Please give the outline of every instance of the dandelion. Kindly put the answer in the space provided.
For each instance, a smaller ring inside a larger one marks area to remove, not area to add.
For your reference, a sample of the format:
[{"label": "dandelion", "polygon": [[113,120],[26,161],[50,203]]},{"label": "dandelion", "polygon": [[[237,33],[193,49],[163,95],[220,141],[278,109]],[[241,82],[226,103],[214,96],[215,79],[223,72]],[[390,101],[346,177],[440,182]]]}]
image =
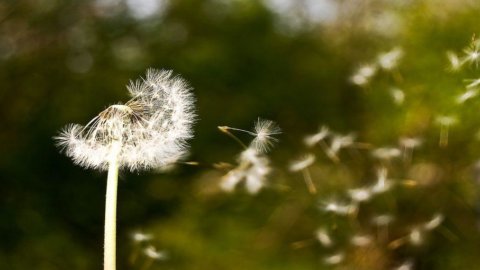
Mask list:
[{"label": "dandelion", "polygon": [[118,169],[127,169],[133,171],[144,169],[159,168],[170,165],[187,154],[186,141],[192,137],[192,126],[195,116],[193,110],[193,98],[190,87],[182,78],[174,76],[171,71],[148,69],[145,79],[134,81],[127,87],[132,98],[124,104],[115,104],[102,111],[85,126],[74,124],[68,126],[55,138],[57,143],[74,162],[82,167],[104,170],[108,170],[105,223],[104,268],[110,270],[115,269],[116,205],[118,174]]},{"label": "dandelion", "polygon": [[451,126],[457,123],[457,119],[455,117],[451,116],[442,115],[437,117],[436,121],[440,126],[440,132],[439,145],[442,147],[446,147],[448,144],[449,131],[450,127]]},{"label": "dandelion", "polygon": [[308,189],[311,194],[315,194],[317,191],[312,179],[310,172],[307,168],[312,165],[315,161],[315,155],[311,154],[307,154],[299,159],[294,161],[290,164],[289,170],[293,172],[302,171],[305,183]]}]

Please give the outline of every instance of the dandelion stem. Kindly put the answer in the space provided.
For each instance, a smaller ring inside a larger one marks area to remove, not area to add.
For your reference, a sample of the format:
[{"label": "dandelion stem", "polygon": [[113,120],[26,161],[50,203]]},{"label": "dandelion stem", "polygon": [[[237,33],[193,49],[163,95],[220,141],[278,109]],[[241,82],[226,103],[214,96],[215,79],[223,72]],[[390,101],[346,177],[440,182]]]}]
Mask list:
[{"label": "dandelion stem", "polygon": [[302,170],[302,171],[304,178],[305,182],[309,192],[312,194],[316,194],[317,192],[317,190],[314,184],[310,173],[308,169],[309,168],[306,168]]},{"label": "dandelion stem", "polygon": [[109,165],[107,181],[106,199],[105,218],[104,252],[104,270],[116,270],[116,219],[117,197],[118,173],[119,165],[118,158],[122,144],[120,140],[113,140],[111,146],[109,158]]}]

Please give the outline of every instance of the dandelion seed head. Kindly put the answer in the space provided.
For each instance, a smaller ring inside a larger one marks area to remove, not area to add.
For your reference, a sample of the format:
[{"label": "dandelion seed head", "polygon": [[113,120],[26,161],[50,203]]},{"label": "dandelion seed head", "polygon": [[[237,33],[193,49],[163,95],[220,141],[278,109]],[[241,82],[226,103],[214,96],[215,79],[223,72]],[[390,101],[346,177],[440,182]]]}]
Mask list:
[{"label": "dandelion seed head", "polygon": [[471,89],[471,91],[473,91],[477,89],[472,90],[472,88],[477,88],[480,84],[480,78],[476,79],[470,80],[466,80],[470,82],[467,86],[466,85],[467,89]]},{"label": "dandelion seed head", "polygon": [[339,150],[343,148],[351,146],[354,142],[355,138],[355,135],[351,134],[347,134],[349,135],[334,135],[332,138],[331,144],[330,145],[330,149],[334,154],[338,153]]},{"label": "dandelion seed head", "polygon": [[370,189],[372,193],[377,194],[385,192],[391,189],[392,185],[391,181],[388,181],[387,176],[388,172],[386,168],[381,168],[377,170],[377,180],[376,182]]},{"label": "dandelion seed head", "polygon": [[187,140],[192,137],[192,126],[196,116],[193,110],[193,97],[190,87],[182,78],[173,76],[171,71],[149,69],[145,79],[133,82],[127,87],[132,97],[126,104],[115,104],[105,109],[84,126],[74,124],[66,126],[55,139],[57,143],[75,163],[84,167],[104,170],[108,168],[108,158],[114,142],[122,144],[118,156],[120,168],[125,168],[133,171],[152,168],[161,168],[168,165],[185,156],[187,152]]}]

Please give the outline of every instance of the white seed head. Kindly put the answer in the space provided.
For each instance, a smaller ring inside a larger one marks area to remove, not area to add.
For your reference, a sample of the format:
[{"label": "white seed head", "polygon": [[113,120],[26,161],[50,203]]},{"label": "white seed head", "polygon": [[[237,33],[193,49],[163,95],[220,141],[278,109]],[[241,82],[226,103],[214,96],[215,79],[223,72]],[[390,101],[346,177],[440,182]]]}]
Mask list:
[{"label": "white seed head", "polygon": [[403,137],[399,139],[399,143],[402,147],[410,149],[418,148],[423,143],[422,139],[418,138],[408,137]]},{"label": "white seed head", "polygon": [[375,194],[379,194],[387,191],[390,190],[393,185],[393,183],[387,179],[388,172],[386,168],[381,168],[377,170],[377,180],[375,184],[370,187],[371,192]]},{"label": "white seed head", "polygon": [[391,215],[386,214],[382,215],[379,215],[372,218],[372,223],[378,226],[386,226],[390,224],[394,221],[394,217]]},{"label": "white seed head", "polygon": [[419,228],[413,228],[410,232],[409,236],[409,240],[411,244],[415,245],[419,245],[423,243],[424,236],[423,235],[423,231]]},{"label": "white seed head", "polygon": [[172,71],[149,69],[144,79],[133,82],[127,87],[132,97],[126,104],[115,104],[102,111],[85,126],[75,124],[67,125],[56,138],[57,144],[65,150],[66,155],[73,159],[76,164],[89,168],[104,170],[108,168],[108,158],[113,142],[121,142],[121,148],[118,158],[120,167],[134,171],[142,169],[159,168],[169,165],[184,156],[187,151],[187,140],[192,137],[192,125],[195,120],[195,114],[193,110],[194,99],[190,88],[185,80],[172,74]]},{"label": "white seed head", "polygon": [[333,154],[337,154],[340,149],[350,146],[354,143],[355,137],[355,135],[351,134],[347,134],[349,135],[336,135],[332,137],[332,140],[330,146],[330,150]]},{"label": "white seed head", "polygon": [[462,62],[456,53],[452,52],[453,51],[448,51],[447,53],[447,57],[449,61],[450,67],[449,65],[449,70],[454,71],[459,71],[463,63]]}]

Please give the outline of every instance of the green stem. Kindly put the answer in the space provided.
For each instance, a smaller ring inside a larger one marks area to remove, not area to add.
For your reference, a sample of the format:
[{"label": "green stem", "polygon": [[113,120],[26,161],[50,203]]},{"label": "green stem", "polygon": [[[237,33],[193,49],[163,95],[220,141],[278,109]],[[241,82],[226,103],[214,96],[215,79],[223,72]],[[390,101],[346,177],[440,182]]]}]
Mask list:
[{"label": "green stem", "polygon": [[120,140],[114,140],[111,145],[109,160],[109,165],[107,181],[106,199],[105,218],[104,250],[104,270],[116,270],[116,219],[117,197],[118,173],[119,165],[118,158],[122,144]]}]

